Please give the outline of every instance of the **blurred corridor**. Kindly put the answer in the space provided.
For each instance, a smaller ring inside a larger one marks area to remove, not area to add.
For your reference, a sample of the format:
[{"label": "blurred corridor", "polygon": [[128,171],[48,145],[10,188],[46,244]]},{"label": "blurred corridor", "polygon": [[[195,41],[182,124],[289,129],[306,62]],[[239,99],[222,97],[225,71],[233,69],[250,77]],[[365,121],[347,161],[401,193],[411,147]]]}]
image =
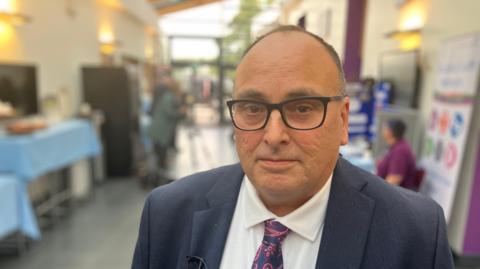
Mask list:
[{"label": "blurred corridor", "polygon": [[[119,268],[129,268],[133,254],[133,250],[137,237],[141,211],[146,197],[149,191],[139,188],[138,178],[119,178],[105,183],[95,189],[88,201],[75,207],[72,212],[55,220],[54,226],[44,230],[42,241],[34,242],[19,259],[16,255],[10,256],[0,256],[0,269],[36,269],[40,268],[59,269],[75,269],[98,268],[110,269]],[[178,150],[169,158],[170,168],[169,173],[172,177],[180,178],[193,173],[237,162],[237,158],[231,138],[231,127],[194,127],[180,126],[178,134]]]}]

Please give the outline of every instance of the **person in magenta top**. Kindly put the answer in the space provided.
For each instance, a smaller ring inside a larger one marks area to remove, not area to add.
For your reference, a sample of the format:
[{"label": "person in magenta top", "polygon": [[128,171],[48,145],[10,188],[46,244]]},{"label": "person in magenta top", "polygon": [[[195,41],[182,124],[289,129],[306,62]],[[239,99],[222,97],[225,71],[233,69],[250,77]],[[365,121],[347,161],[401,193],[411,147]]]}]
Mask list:
[{"label": "person in magenta top", "polygon": [[389,120],[382,130],[383,137],[389,146],[390,147],[387,153],[377,161],[377,175],[383,178],[391,184],[401,186],[405,188],[415,190],[417,186],[415,182],[416,170],[416,164],[415,157],[408,143],[402,138],[405,132],[406,126],[402,120]]}]

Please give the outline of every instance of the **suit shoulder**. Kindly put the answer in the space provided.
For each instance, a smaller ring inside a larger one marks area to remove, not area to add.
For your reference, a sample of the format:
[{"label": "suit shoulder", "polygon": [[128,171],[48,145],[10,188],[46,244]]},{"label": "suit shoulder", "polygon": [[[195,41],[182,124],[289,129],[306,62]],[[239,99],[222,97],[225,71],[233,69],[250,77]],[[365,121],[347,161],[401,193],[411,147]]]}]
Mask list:
[{"label": "suit shoulder", "polygon": [[377,201],[392,213],[396,212],[410,215],[414,215],[418,217],[424,216],[425,217],[430,218],[438,212],[439,205],[433,200],[431,198],[419,193],[397,186],[390,185],[382,179],[373,175],[368,178],[368,184],[365,188],[365,193]]},{"label": "suit shoulder", "polygon": [[389,212],[389,215],[397,214],[402,215],[407,215],[419,217],[433,218],[439,210],[440,206],[430,198],[422,194],[417,193],[407,189],[389,184],[384,180],[375,175],[354,166],[348,162],[343,160],[342,167],[346,170],[348,175],[354,177],[362,179],[365,183],[361,188],[361,192],[368,197],[375,201],[376,207],[381,210],[385,210]]},{"label": "suit shoulder", "polygon": [[[393,268],[451,268],[451,257],[445,230],[446,226],[444,217],[441,207],[427,196],[399,187],[390,185],[380,178],[350,164],[343,160],[339,164],[342,184],[354,189],[365,198],[369,199],[372,205],[369,215],[368,237],[364,261],[364,268],[382,268],[386,267]],[[363,210],[357,206],[356,210]]]}]

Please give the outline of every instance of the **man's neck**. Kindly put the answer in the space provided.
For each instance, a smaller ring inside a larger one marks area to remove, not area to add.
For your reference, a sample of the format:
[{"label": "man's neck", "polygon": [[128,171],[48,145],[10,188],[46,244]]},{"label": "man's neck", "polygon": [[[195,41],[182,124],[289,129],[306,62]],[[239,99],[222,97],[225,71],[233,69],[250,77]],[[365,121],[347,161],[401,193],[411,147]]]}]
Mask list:
[{"label": "man's neck", "polygon": [[281,197],[284,199],[279,200],[278,198],[266,197],[259,193],[259,197],[267,209],[278,217],[282,217],[287,215],[299,208],[313,197],[317,193],[323,188],[328,178],[324,181],[323,181],[321,185],[312,192],[307,195],[300,197]]},{"label": "man's neck", "polygon": [[283,205],[275,206],[269,206],[266,204],[267,209],[277,216],[280,217],[286,216],[287,215],[294,211],[301,206],[307,201],[306,199],[306,201],[298,205],[294,206],[287,206]]}]

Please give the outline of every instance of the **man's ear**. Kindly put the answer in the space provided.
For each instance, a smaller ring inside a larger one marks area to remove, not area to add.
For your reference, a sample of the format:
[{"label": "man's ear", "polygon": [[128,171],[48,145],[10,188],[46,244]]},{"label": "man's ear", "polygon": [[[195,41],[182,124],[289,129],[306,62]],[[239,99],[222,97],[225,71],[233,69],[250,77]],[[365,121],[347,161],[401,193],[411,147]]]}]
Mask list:
[{"label": "man's ear", "polygon": [[340,145],[346,145],[348,142],[349,138],[348,134],[349,120],[349,98],[347,95],[345,98],[344,96],[343,103],[341,109],[341,114],[342,124],[341,128],[342,128]]}]

